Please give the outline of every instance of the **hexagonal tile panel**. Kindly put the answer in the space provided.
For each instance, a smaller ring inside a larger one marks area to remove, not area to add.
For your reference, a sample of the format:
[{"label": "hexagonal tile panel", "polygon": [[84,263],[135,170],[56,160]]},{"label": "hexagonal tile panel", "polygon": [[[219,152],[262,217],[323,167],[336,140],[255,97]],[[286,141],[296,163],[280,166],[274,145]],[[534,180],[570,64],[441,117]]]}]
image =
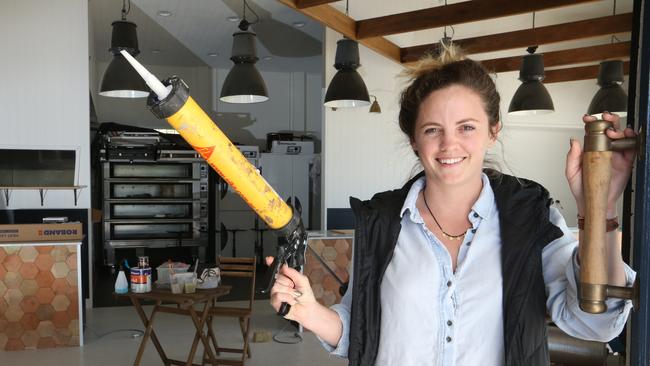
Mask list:
[{"label": "hexagonal tile panel", "polygon": [[34,296],[39,288],[38,283],[34,280],[30,279],[28,280],[23,280],[20,289],[22,292],[24,296]]},{"label": "hexagonal tile panel", "polygon": [[55,343],[53,338],[51,337],[40,337],[37,346],[37,348],[51,348],[56,347],[56,343]]},{"label": "hexagonal tile panel", "polygon": [[37,275],[39,272],[39,268],[33,263],[23,263],[20,269],[20,273],[24,279],[34,279]]},{"label": "hexagonal tile panel", "polygon": [[1,261],[0,264],[0,283],[3,280],[7,272],[7,271],[3,265]]},{"label": "hexagonal tile panel", "polygon": [[28,296],[30,297],[25,297],[21,303],[21,307],[24,312],[27,313],[34,313],[37,309],[40,304],[35,296]]},{"label": "hexagonal tile panel", "polygon": [[24,312],[20,306],[9,306],[7,310],[5,311],[4,316],[9,322],[19,322],[23,316]]},{"label": "hexagonal tile panel", "polygon": [[36,315],[40,321],[48,321],[51,319],[55,312],[54,308],[49,304],[40,304],[36,311]]},{"label": "hexagonal tile panel", "polygon": [[332,261],[336,258],[337,254],[336,249],[332,247],[325,247],[321,253],[322,260],[323,259],[327,261]]},{"label": "hexagonal tile panel", "polygon": [[14,338],[10,338],[7,342],[5,348],[8,351],[15,351],[24,350],[24,345],[20,339]]},{"label": "hexagonal tile panel", "polygon": [[5,246],[4,249],[7,255],[7,256],[18,253],[22,247],[23,246]]},{"label": "hexagonal tile panel", "polygon": [[6,349],[5,348],[6,344],[8,340],[8,339],[7,335],[3,333],[0,333],[0,350]]},{"label": "hexagonal tile panel", "polygon": [[349,251],[350,247],[350,246],[347,240],[336,240],[334,247],[338,253],[346,253]]},{"label": "hexagonal tile panel", "polygon": [[23,262],[34,262],[34,261],[38,255],[38,251],[32,246],[23,246],[20,250],[18,255],[22,258]]},{"label": "hexagonal tile panel", "polygon": [[68,275],[69,271],[69,269],[66,263],[64,262],[55,262],[51,270],[52,273],[55,278],[64,278]]},{"label": "hexagonal tile panel", "polygon": [[38,284],[39,289],[40,288],[50,288],[54,280],[54,277],[49,269],[47,270],[40,270],[35,279]]},{"label": "hexagonal tile panel", "polygon": [[56,311],[66,311],[70,304],[69,298],[65,295],[56,295],[51,303],[53,307]]},{"label": "hexagonal tile panel", "polygon": [[39,289],[36,294],[37,301],[41,304],[50,304],[55,295],[53,290],[50,288],[39,288]]},{"label": "hexagonal tile panel", "polygon": [[2,264],[7,271],[10,272],[17,272],[22,264],[22,260],[21,259],[18,255],[12,254],[13,255],[9,255],[4,259]]},{"label": "hexagonal tile panel", "polygon": [[67,345],[69,341],[71,336],[71,332],[66,328],[62,329],[57,327],[54,331],[54,333],[53,337],[55,342],[59,345],[64,346],[62,345]]},{"label": "hexagonal tile panel", "polygon": [[66,246],[56,246],[51,252],[50,254],[54,260],[54,262],[65,262],[66,259],[69,254],[69,252]]},{"label": "hexagonal tile panel", "polygon": [[78,283],[78,279],[77,276],[78,272],[73,270],[71,270],[66,277],[66,279],[70,286],[75,287],[76,287]]},{"label": "hexagonal tile panel", "polygon": [[[0,298],[0,318],[1,320],[2,316],[9,306],[5,300],[4,298]],[[2,329],[1,327],[0,329]]]},{"label": "hexagonal tile panel", "polygon": [[18,322],[7,322],[5,332],[9,339],[14,338],[18,338],[22,335],[23,331],[22,325]]},{"label": "hexagonal tile panel", "polygon": [[25,313],[21,319],[20,322],[24,329],[27,330],[35,330],[40,322],[40,321],[34,312],[30,312],[32,313]]},{"label": "hexagonal tile panel", "polygon": [[5,252],[4,248],[0,247],[0,263],[1,265],[7,255],[6,250]]},{"label": "hexagonal tile panel", "polygon": [[53,316],[52,321],[56,328],[68,328],[68,327],[70,323],[70,318],[69,314],[65,311],[57,311]]},{"label": "hexagonal tile panel", "polygon": [[41,321],[38,326],[36,330],[41,337],[51,337],[54,335],[55,327],[52,321]]},{"label": "hexagonal tile panel", "polygon": [[79,336],[79,320],[77,319],[71,319],[69,323],[68,328],[70,331],[72,336]]},{"label": "hexagonal tile panel", "polygon": [[66,279],[62,278],[58,278],[53,281],[51,287],[55,294],[60,294],[64,295],[67,294],[72,291],[72,290],[69,284]]},{"label": "hexagonal tile panel", "polygon": [[28,330],[20,338],[23,343],[25,347],[25,349],[34,349],[37,347],[38,341],[40,337],[39,333],[35,330]]},{"label": "hexagonal tile panel", "polygon": [[71,271],[77,269],[77,258],[76,253],[72,253],[67,257],[66,262]]},{"label": "hexagonal tile panel", "polygon": [[17,289],[19,288],[21,284],[23,279],[20,273],[16,272],[9,272],[5,275],[4,282],[8,289]]},{"label": "hexagonal tile panel", "polygon": [[35,247],[39,254],[49,254],[54,248],[54,246],[37,246]]},{"label": "hexagonal tile panel", "polygon": [[18,289],[8,289],[5,294],[4,298],[9,306],[19,306],[24,296],[23,295]]},{"label": "hexagonal tile panel", "polygon": [[49,271],[52,267],[54,263],[54,260],[51,255],[47,254],[41,254],[36,257],[35,263],[40,270],[45,271]]},{"label": "hexagonal tile panel", "polygon": [[7,290],[7,288],[3,281],[0,281],[0,297],[4,297],[5,294]]}]

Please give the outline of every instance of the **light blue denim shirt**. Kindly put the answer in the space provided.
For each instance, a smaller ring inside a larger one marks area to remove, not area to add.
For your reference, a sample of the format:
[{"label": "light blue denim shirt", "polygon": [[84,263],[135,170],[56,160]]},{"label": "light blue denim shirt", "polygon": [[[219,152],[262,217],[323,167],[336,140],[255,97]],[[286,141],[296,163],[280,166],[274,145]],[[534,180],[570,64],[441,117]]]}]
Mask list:
[{"label": "light blue denim shirt", "polygon": [[[381,333],[376,365],[504,365],[501,247],[498,211],[489,179],[483,174],[483,188],[468,217],[473,227],[467,231],[458,255],[456,272],[452,270],[451,258],[445,247],[426,227],[416,207],[416,200],[425,183],[424,177],[413,183],[401,211],[401,229],[395,251],[381,282]],[[547,295],[547,309],[553,320],[561,329],[572,336],[590,340],[607,341],[617,336],[623,328],[631,307],[631,301],[608,299],[608,312],[596,315],[579,310],[577,298],[577,281],[579,269],[575,258],[578,244],[559,211],[552,207],[549,220],[563,231],[564,235],[546,246],[542,253],[543,273]],[[333,355],[347,357],[349,342],[349,327],[352,292],[352,284],[340,303],[331,307],[340,315],[343,326],[342,337],[335,349],[322,341],[323,346]],[[631,286],[636,274],[626,265],[627,286]]]}]

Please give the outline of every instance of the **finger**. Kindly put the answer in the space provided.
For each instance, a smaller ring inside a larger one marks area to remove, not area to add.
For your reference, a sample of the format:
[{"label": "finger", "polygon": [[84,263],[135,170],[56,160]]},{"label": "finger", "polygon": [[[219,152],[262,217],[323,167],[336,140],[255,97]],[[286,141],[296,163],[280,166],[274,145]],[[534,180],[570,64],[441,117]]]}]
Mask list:
[{"label": "finger", "polygon": [[272,265],[274,261],[274,257],[272,256],[268,256],[266,257],[265,258],[265,262],[267,266],[271,266]]},{"label": "finger", "polygon": [[598,119],[594,116],[592,116],[588,114],[584,114],[582,119],[584,120],[582,121],[586,123],[595,121]]},{"label": "finger", "polygon": [[281,268],[281,274],[287,277],[294,283],[296,288],[302,288],[310,286],[307,277],[302,274],[296,270],[286,265]]},{"label": "finger", "polygon": [[279,286],[277,287],[273,286],[271,293],[271,296],[275,294],[285,294],[295,297],[293,298],[298,298],[302,296],[303,294],[292,287]]},{"label": "finger", "polygon": [[566,168],[566,172],[569,176],[573,174],[577,168],[579,168],[581,161],[582,148],[579,141],[575,139],[570,139],[570,148],[567,154]]},{"label": "finger", "polygon": [[632,128],[628,127],[623,131],[626,138],[627,137],[635,137],[637,134]]},{"label": "finger", "polygon": [[276,284],[280,284],[287,287],[295,287],[295,283],[288,277],[280,273],[276,275],[275,282]]},{"label": "finger", "polygon": [[602,113],[602,119],[606,121],[612,122],[613,126],[616,130],[620,129],[620,118],[621,117],[616,114],[606,111]]},{"label": "finger", "polygon": [[276,311],[280,308],[281,304],[285,302],[292,306],[296,305],[298,303],[297,299],[293,296],[289,294],[281,293],[280,293],[273,295],[270,302],[272,306]]},{"label": "finger", "polygon": [[609,128],[606,130],[606,134],[609,138],[613,139],[617,139],[624,138],[625,136],[625,134],[623,130],[616,130],[613,128]]}]

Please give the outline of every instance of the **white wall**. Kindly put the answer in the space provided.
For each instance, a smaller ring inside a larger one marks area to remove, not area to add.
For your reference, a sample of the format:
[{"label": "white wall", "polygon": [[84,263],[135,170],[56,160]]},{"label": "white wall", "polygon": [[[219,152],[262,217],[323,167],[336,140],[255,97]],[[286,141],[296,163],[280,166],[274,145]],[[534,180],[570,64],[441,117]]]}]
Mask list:
[{"label": "white wall", "polygon": [[[22,0],[18,1],[0,1],[0,44],[3,50],[0,60],[0,70],[3,70],[0,91],[0,110],[2,114],[0,121],[0,148],[10,147],[47,149],[68,148],[77,149],[80,153],[79,184],[89,186],[89,116],[88,23],[88,0],[49,1],[45,0]],[[0,209],[41,208],[39,191],[12,191],[9,207],[1,200]],[[44,208],[75,208],[72,191],[52,191],[46,194]],[[77,208],[90,208],[90,187],[81,191]]]},{"label": "white wall", "polygon": [[[399,94],[405,85],[397,76],[402,68],[396,64],[360,45],[360,54],[362,66],[359,70],[371,94],[376,94],[382,107],[382,115],[371,114],[364,108],[331,110],[326,107],[324,123],[324,184],[325,208],[349,208],[348,197],[353,196],[367,200],[376,192],[400,187],[412,174],[415,160],[407,141],[397,125]],[[576,208],[564,177],[564,166],[570,136],[582,140],[583,132],[581,118],[598,88],[594,80],[548,84],[547,87],[554,101],[556,112],[548,115],[527,117],[513,117],[506,115],[509,103],[519,83],[516,72],[500,73],[496,78],[497,87],[502,97],[501,109],[504,127],[500,139],[502,144],[497,144],[491,153],[494,160],[501,161],[501,171],[538,181],[546,187],[554,198],[560,200],[563,213],[569,225],[576,225]],[[328,29],[326,34],[325,49],[326,80],[328,84],[334,73],[333,62],[338,34]]]},{"label": "white wall", "polygon": [[[190,94],[232,141],[244,144],[257,144],[263,149],[267,133],[283,130],[295,131],[300,134],[310,134],[321,140],[320,94],[322,76],[318,74],[271,72],[261,72],[266,83],[270,99],[266,102],[255,104],[231,104],[217,101],[223,81],[229,70],[225,69],[212,69],[208,67],[175,67],[155,65],[144,65],[160,79],[175,75],[181,77],[190,88]],[[114,122],[150,128],[170,128],[166,121],[157,119],[146,107],[146,99],[113,98],[96,95],[95,100],[98,115],[100,122]],[[108,63],[99,63],[97,66],[96,81],[98,85],[101,81]]]}]

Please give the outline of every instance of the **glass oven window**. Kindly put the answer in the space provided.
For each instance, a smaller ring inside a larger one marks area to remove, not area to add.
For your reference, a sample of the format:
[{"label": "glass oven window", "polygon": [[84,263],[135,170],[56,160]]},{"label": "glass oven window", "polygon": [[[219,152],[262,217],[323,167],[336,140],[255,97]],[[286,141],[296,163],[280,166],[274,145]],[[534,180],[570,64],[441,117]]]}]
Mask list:
[{"label": "glass oven window", "polygon": [[192,238],[192,223],[146,223],[135,224],[112,224],[112,239],[115,240],[142,239],[181,239]]},{"label": "glass oven window", "polygon": [[111,198],[120,199],[164,198],[177,199],[192,199],[192,183],[137,183],[133,184],[117,183],[111,183]]},{"label": "glass oven window", "polygon": [[192,164],[145,164],[113,163],[111,166],[111,178],[167,178],[188,179],[192,179],[193,173]]}]

